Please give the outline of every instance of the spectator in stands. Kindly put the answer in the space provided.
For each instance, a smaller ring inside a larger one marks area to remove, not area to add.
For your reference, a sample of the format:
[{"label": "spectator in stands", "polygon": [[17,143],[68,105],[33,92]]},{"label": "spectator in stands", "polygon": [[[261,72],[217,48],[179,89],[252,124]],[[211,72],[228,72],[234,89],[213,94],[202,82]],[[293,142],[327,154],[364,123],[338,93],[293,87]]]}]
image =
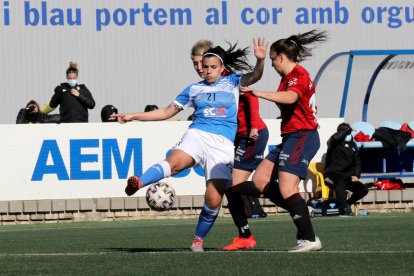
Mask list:
[{"label": "spectator in stands", "polygon": [[111,116],[111,115],[118,114],[118,112],[117,108],[112,105],[106,105],[102,108],[101,113],[101,118],[102,122],[117,122],[116,118],[112,117]]},{"label": "spectator in stands", "polygon": [[159,109],[157,105],[146,105],[145,110],[144,108],[144,112],[148,112],[150,111],[157,110]]},{"label": "spectator in stands", "polygon": [[43,114],[40,112],[40,108],[38,103],[36,101],[32,100],[27,103],[27,104],[25,108],[20,109],[16,120],[16,124],[25,124],[46,123],[60,123],[60,115],[58,114],[49,115]]},{"label": "spectator in stands", "polygon": [[66,71],[67,82],[62,83],[55,88],[54,93],[49,103],[42,108],[41,112],[46,114],[52,111],[58,106],[60,106],[61,123],[79,123],[88,122],[88,109],[93,109],[95,106],[95,102],[88,88],[83,84],[78,84],[78,71],[77,64],[73,62],[70,62],[69,67]]},{"label": "spectator in stands", "polygon": [[[340,123],[337,128],[337,132],[330,137],[327,143],[328,147],[326,156],[325,175],[325,184],[332,187],[336,192],[336,196],[340,215],[351,215],[353,214],[351,206],[368,194],[368,188],[358,180],[361,173],[361,163],[357,146],[351,134],[352,130],[351,126],[347,123]],[[347,200],[347,190],[351,191],[352,193],[351,197]]]}]

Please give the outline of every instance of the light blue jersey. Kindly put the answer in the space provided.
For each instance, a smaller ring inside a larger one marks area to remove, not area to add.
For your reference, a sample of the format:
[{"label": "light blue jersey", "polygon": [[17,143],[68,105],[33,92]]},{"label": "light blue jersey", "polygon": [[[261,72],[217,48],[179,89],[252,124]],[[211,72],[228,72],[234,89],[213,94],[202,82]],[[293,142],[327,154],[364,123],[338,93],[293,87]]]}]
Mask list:
[{"label": "light blue jersey", "polygon": [[195,110],[195,117],[192,124],[188,127],[201,130],[207,132],[224,136],[233,142],[237,131],[237,118],[239,94],[240,74],[235,74],[227,76],[221,77],[219,80],[212,84],[202,81],[191,85],[184,89],[175,99],[175,103],[185,109],[192,106]]}]

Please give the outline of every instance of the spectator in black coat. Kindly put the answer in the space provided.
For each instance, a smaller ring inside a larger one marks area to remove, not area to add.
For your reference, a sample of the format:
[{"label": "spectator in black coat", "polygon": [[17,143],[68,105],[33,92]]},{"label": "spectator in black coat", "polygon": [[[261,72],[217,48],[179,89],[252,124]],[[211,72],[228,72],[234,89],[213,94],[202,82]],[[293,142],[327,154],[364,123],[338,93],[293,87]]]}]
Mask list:
[{"label": "spectator in black coat", "polygon": [[46,123],[59,123],[60,121],[60,115],[58,114],[49,115],[43,114],[40,111],[39,105],[36,101],[32,100],[27,103],[27,104],[25,108],[20,109],[20,110],[16,119],[16,124],[25,124]]},{"label": "spectator in black coat", "polygon": [[118,112],[117,108],[112,105],[106,105],[102,108],[101,113],[101,118],[102,122],[117,122],[117,120],[115,117],[111,117],[111,115],[118,114]]},{"label": "spectator in black coat", "polygon": [[95,102],[88,88],[83,84],[78,84],[78,71],[77,64],[73,62],[70,62],[69,67],[66,71],[67,82],[62,83],[55,88],[54,93],[49,104],[42,108],[42,113],[47,113],[59,106],[60,106],[61,123],[77,123],[88,122],[88,109],[93,109],[95,106]]},{"label": "spectator in black coat", "polygon": [[[326,156],[325,175],[325,181],[326,185],[333,187],[335,190],[340,215],[352,215],[351,205],[354,204],[368,193],[367,187],[359,181],[359,179],[361,172],[361,164],[359,156],[358,148],[351,135],[352,129],[348,123],[341,123],[337,128],[337,132],[331,136],[327,143],[328,147]],[[352,191],[352,196],[348,199],[346,190]]]}]

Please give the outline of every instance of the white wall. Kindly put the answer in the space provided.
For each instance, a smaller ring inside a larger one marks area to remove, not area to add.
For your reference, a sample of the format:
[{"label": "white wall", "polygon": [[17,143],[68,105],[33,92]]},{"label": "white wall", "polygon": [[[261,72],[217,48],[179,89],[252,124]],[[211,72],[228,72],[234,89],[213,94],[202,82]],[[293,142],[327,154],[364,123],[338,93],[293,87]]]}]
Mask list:
[{"label": "white wall", "polygon": [[[113,123],[103,123],[47,125],[0,125],[0,141],[2,156],[0,160],[0,201],[7,200],[52,199],[118,197],[125,196],[126,177],[134,173],[134,160],[142,160],[142,170],[146,170],[149,166],[164,159],[168,150],[178,142],[188,126],[188,122],[165,121],[167,122],[154,122],[128,123],[124,125]],[[180,178],[171,177],[164,181],[173,185],[178,195],[200,195],[205,193],[205,180],[192,169],[186,177]],[[335,130],[341,119],[320,119],[321,148],[313,161],[320,161],[326,150],[326,141]],[[270,132],[269,146],[280,143],[280,120],[265,120]],[[125,176],[118,176],[113,155],[117,155],[116,147],[109,148],[105,145],[109,138],[118,145],[119,155],[127,168],[128,172]],[[128,139],[141,139],[143,147],[137,147],[128,164],[125,160],[125,150]],[[107,166],[102,163],[111,150],[116,153],[109,156],[112,166],[109,171]],[[112,176],[104,180],[104,175],[110,171]],[[144,189],[135,195],[139,196],[144,195]],[[62,180],[65,173],[69,179]],[[47,145],[57,145],[57,147],[47,147]],[[59,160],[63,161],[59,168]],[[87,174],[97,174],[91,177]]]}]

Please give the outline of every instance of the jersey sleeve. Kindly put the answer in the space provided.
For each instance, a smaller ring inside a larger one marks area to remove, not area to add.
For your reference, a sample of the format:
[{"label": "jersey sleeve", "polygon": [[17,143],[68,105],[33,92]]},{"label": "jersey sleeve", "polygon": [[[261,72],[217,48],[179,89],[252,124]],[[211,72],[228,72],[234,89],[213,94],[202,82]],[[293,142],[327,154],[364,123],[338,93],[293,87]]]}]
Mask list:
[{"label": "jersey sleeve", "polygon": [[237,87],[240,85],[240,81],[242,76],[242,74],[234,74],[227,76],[227,77],[234,86]]},{"label": "jersey sleeve", "polygon": [[178,105],[184,109],[188,109],[187,108],[192,106],[192,103],[190,97],[190,91],[192,86],[190,85],[181,92],[175,99],[174,103]]},{"label": "jersey sleeve", "polygon": [[305,91],[307,91],[310,84],[310,80],[306,78],[299,78],[295,76],[293,76],[287,80],[288,84],[287,90],[292,91],[298,94],[299,97],[302,97],[302,93]]}]

